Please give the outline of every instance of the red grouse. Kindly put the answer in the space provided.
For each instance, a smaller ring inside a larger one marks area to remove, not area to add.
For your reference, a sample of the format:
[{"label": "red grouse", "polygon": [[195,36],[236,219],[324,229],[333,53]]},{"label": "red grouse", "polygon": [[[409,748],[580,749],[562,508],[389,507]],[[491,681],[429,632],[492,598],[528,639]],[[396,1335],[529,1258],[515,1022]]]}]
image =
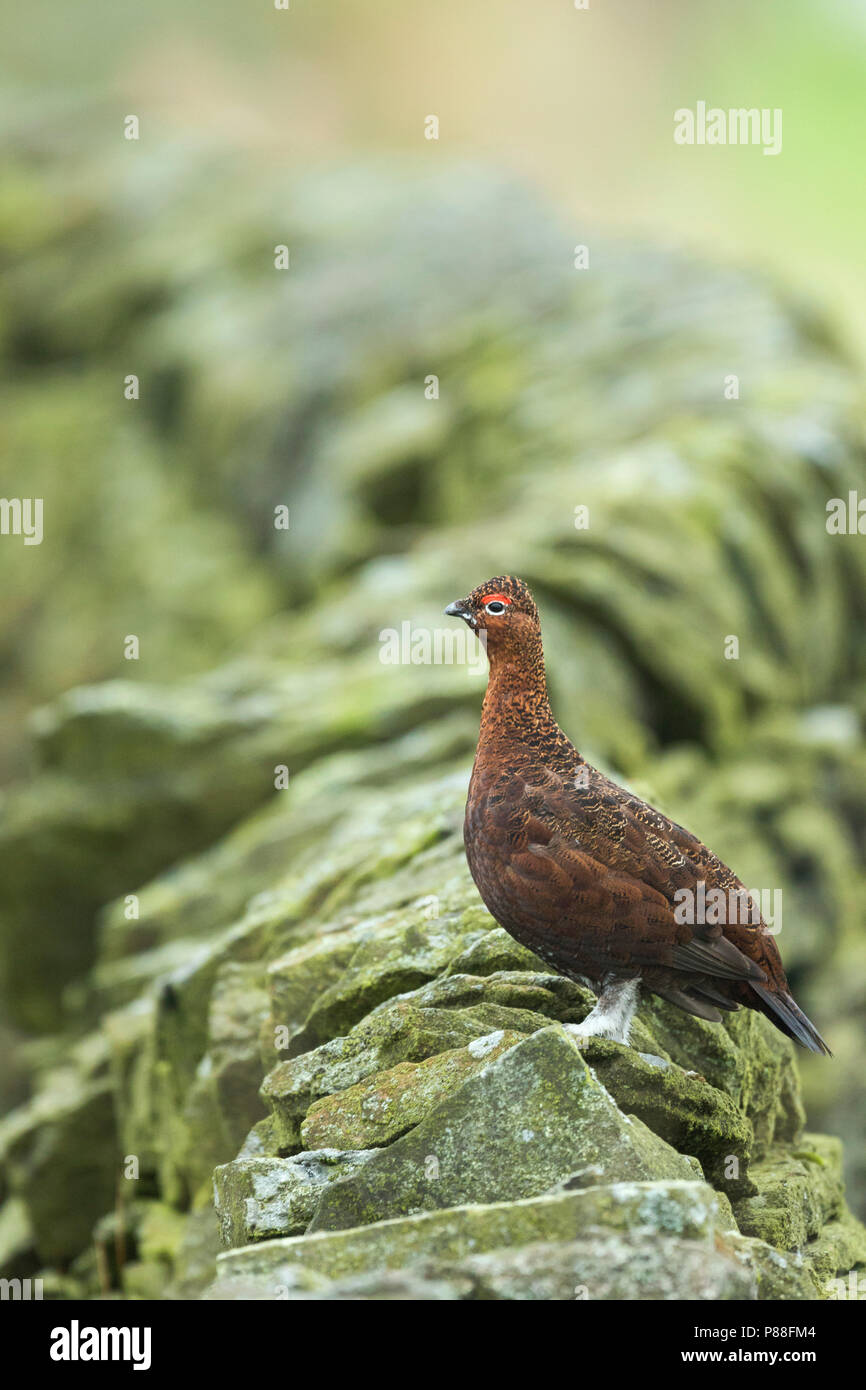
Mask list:
[{"label": "red grouse", "polygon": [[[498,576],[444,610],[484,634],[490,671],[465,815],[464,836],[469,868],[487,909],[510,934],[567,977],[590,982],[599,1000],[576,1032],[580,1038],[603,1036],[626,1044],[641,986],[702,1019],[721,1022],[720,1010],[733,1011],[744,1005],[764,1013],[782,1032],[816,1053],[830,1050],[791,996],[777,946],[739,879],[699,839],[589,766],[558,726],[548,700],[538,611],[527,586],[517,578]],[[688,904],[720,901],[736,910],[690,911]]]}]

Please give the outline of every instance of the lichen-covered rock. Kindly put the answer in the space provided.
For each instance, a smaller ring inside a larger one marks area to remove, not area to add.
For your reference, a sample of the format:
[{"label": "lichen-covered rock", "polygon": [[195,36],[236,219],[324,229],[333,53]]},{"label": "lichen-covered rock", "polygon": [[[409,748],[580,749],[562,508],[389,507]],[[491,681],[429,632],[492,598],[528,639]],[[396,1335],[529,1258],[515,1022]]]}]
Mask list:
[{"label": "lichen-covered rock", "polygon": [[514,939],[500,926],[486,932],[451,961],[445,974],[480,976],[516,971],[545,971],[546,965],[529,950]]},{"label": "lichen-covered rock", "polygon": [[[318,1277],[312,1289],[299,1280],[281,1285],[279,1297],[294,1301],[580,1301],[684,1299],[718,1301],[755,1298],[756,1278],[751,1269],[729,1250],[707,1249],[703,1244],[639,1228],[630,1232],[598,1231],[583,1239],[533,1243],[455,1259],[422,1259],[400,1271],[381,1270],[330,1280]],[[223,1277],[214,1288],[213,1296],[233,1298],[243,1289],[247,1297],[272,1298],[273,1285],[261,1277],[247,1280]]]},{"label": "lichen-covered rock", "polygon": [[281,1148],[301,1147],[300,1125],[315,1100],[349,1088],[376,1072],[383,1071],[403,1061],[418,1061],[472,1042],[481,1035],[478,1019],[472,1010],[420,1008],[405,1000],[397,999],[359,1024],[346,1036],[333,1039],[310,1052],[278,1064],[269,1072],[262,1085],[262,1097],[272,1107],[276,1135]]},{"label": "lichen-covered rock", "polygon": [[0,1158],[9,1192],[24,1204],[34,1247],[42,1263],[66,1264],[87,1245],[97,1219],[114,1204],[119,1168],[111,1085],[107,1079],[88,1080],[63,1073],[24,1107],[5,1118],[0,1135]]},{"label": "lichen-covered rock", "polygon": [[462,1086],[469,1076],[485,1068],[494,1060],[521,1040],[522,1034],[498,1030],[474,1040],[464,1048],[447,1050],[419,1063],[405,1062],[312,1104],[301,1127],[301,1139],[310,1147],[332,1143],[351,1148],[386,1145],[416,1125],[449,1094]]},{"label": "lichen-covered rock", "polygon": [[311,1230],[334,1230],[436,1208],[519,1199],[540,1194],[568,1176],[588,1169],[605,1181],[695,1178],[695,1168],[632,1116],[623,1115],[593,1075],[574,1040],[558,1027],[543,1029],[509,1048],[467,1079],[405,1136],[373,1156],[358,1172],[334,1184],[323,1195]]},{"label": "lichen-covered rock", "polygon": [[733,1254],[753,1276],[756,1297],[760,1300],[779,1300],[784,1301],[815,1300],[825,1295],[812,1263],[800,1254],[784,1254],[759,1239],[751,1238],[729,1231],[723,1236],[722,1246]]},{"label": "lichen-covered rock", "polygon": [[583,1301],[680,1299],[718,1301],[754,1298],[754,1280],[728,1253],[703,1247],[701,1243],[639,1228],[625,1233],[600,1231],[592,1238],[548,1244],[529,1244],[518,1249],[473,1256],[453,1267],[455,1272],[471,1280],[473,1299]]},{"label": "lichen-covered rock", "polygon": [[263,1297],[275,1297],[285,1278],[298,1268],[333,1278],[380,1270],[399,1269],[425,1256],[453,1260],[504,1247],[574,1240],[599,1227],[611,1232],[626,1232],[635,1227],[692,1241],[704,1251],[712,1250],[720,1209],[717,1197],[705,1184],[695,1181],[621,1183],[485,1205],[458,1206],[373,1223],[369,1225],[266,1242],[229,1251],[218,1257],[218,1282],[240,1278],[257,1281]]},{"label": "lichen-covered rock", "polygon": [[478,914],[477,910],[468,914],[470,921],[465,925],[462,918],[439,917],[431,920],[419,913],[419,921],[380,923],[378,929],[359,941],[339,978],[319,994],[306,1016],[303,1038],[308,1047],[346,1032],[380,1003],[417,988],[425,982],[436,978],[469,941],[477,940],[486,927],[477,925]]},{"label": "lichen-covered rock", "polygon": [[[649,1060],[633,1049],[595,1038],[584,1050],[595,1073],[623,1110],[640,1117],[651,1129],[680,1152],[697,1157],[708,1180],[730,1195],[754,1192],[750,1162],[755,1133],[749,1119],[725,1091],[693,1071],[661,1058]],[[682,1057],[685,1050],[676,1048]]]},{"label": "lichen-covered rock", "polygon": [[327,1293],[333,1282],[313,1270],[297,1267],[280,1271],[279,1282],[250,1277],[242,1270],[235,1275],[231,1275],[215,1284],[208,1285],[201,1293],[202,1298],[220,1301],[241,1301],[275,1299],[282,1301],[309,1296],[317,1299]]},{"label": "lichen-covered rock", "polygon": [[303,1152],[290,1158],[255,1157],[241,1158],[214,1169],[214,1199],[223,1245],[232,1246],[303,1233],[315,1217],[321,1197],[327,1185],[357,1170],[370,1158],[372,1151],[357,1150],[346,1152],[333,1149]]},{"label": "lichen-covered rock", "polygon": [[750,1168],[750,1177],[756,1193],[738,1202],[735,1208],[739,1227],[744,1235],[756,1236],[780,1250],[802,1250],[807,1242],[817,1237],[824,1227],[842,1213],[844,1206],[844,1187],[840,1141],[824,1136],[804,1135],[801,1144],[792,1150],[783,1149]]},{"label": "lichen-covered rock", "polygon": [[212,1204],[212,1193],[198,1193],[197,1203],[186,1216],[183,1239],[176,1250],[171,1277],[165,1287],[163,1296],[170,1299],[186,1300],[199,1298],[212,1282],[216,1258],[222,1247],[217,1217]]},{"label": "lichen-covered rock", "polygon": [[[175,978],[163,993],[155,1024],[153,1064],[155,1116],[158,1128],[157,1164],[161,1189],[175,1202],[186,1203],[202,1185],[209,1185],[214,1166],[236,1153],[252,1124],[265,1115],[258,1094],[261,1077],[258,1036],[268,1010],[268,997],[262,985],[259,966],[208,958],[188,982]],[[207,1008],[200,1033],[194,992],[205,984]]]},{"label": "lichen-covered rock", "polygon": [[378,1273],[337,1281],[321,1297],[331,1299],[401,1299],[425,1296],[423,1289],[448,1290],[452,1299],[494,1301],[581,1301],[682,1299],[716,1301],[750,1299],[755,1296],[755,1278],[730,1253],[668,1235],[637,1229],[626,1233],[599,1231],[581,1240],[531,1243],[514,1249],[497,1250],[456,1261],[422,1261],[400,1276]]},{"label": "lichen-covered rock", "polygon": [[839,1297],[840,1288],[845,1287],[849,1292],[841,1293],[841,1297],[849,1297],[852,1277],[856,1287],[859,1281],[860,1297],[866,1288],[866,1241],[862,1224],[854,1218],[846,1208],[837,1218],[827,1223],[815,1238],[807,1243],[803,1253],[821,1297]]}]

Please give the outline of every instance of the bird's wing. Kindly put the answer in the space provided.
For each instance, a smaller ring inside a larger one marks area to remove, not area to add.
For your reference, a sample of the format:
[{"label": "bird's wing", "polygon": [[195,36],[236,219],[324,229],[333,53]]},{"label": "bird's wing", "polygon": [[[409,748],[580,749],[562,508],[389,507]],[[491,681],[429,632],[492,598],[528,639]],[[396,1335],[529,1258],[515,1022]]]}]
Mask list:
[{"label": "bird's wing", "polygon": [[656,966],[732,982],[770,982],[784,987],[784,974],[776,945],[762,921],[706,922],[679,919],[695,915],[682,911],[682,889],[698,896],[700,884],[745,893],[744,885],[697,838],[649,806],[595,773],[586,787],[547,769],[528,780],[516,811],[521,825],[520,842],[509,863],[510,872],[535,884],[547,880],[550,910],[557,913],[563,926],[579,927],[584,946],[588,932],[595,935],[600,959],[644,968]]}]

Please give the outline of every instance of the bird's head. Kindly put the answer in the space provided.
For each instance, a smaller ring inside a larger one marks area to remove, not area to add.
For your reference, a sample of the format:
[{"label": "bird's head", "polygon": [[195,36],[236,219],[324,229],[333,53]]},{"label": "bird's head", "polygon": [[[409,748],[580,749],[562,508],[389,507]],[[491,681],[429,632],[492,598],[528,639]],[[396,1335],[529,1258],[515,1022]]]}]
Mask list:
[{"label": "bird's head", "polygon": [[446,615],[462,618],[474,633],[484,633],[489,657],[505,651],[515,652],[533,646],[538,642],[540,631],[538,612],[530,591],[523,581],[513,576],[500,576],[489,580],[475,588],[467,597],[452,603],[444,610]]}]

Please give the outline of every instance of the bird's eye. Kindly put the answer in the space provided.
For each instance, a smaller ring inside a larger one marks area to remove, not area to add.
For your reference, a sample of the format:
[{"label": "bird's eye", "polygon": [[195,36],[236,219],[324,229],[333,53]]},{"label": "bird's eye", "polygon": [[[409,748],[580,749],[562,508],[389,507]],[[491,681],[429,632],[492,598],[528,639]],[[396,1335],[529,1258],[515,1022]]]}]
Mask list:
[{"label": "bird's eye", "polygon": [[498,600],[494,600],[485,604],[485,612],[491,615],[499,615],[505,612],[506,605],[502,602]]}]

